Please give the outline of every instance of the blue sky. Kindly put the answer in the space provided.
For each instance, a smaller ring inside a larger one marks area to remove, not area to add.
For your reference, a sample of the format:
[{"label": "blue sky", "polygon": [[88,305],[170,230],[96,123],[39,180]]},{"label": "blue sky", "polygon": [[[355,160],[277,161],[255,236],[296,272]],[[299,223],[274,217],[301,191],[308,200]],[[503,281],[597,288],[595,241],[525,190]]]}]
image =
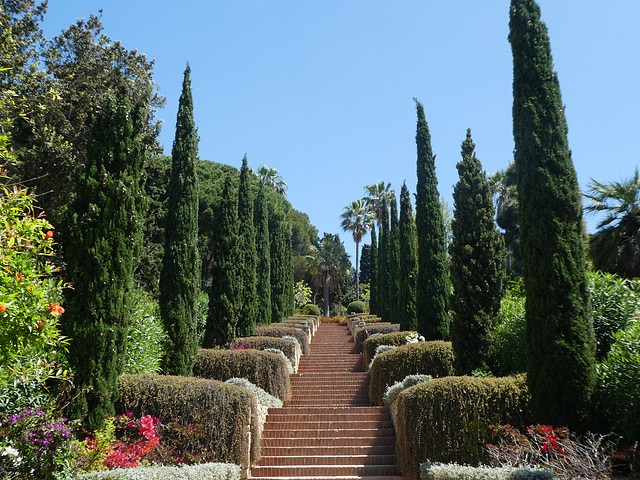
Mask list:
[{"label": "blue sky", "polygon": [[[245,152],[253,169],[264,163],[278,169],[289,186],[289,199],[295,208],[306,213],[320,232],[340,233],[349,254],[356,253],[349,234],[340,231],[340,215],[347,204],[363,195],[365,185],[385,180],[398,192],[404,180],[413,195],[416,183],[415,108],[413,96],[423,103],[432,138],[440,194],[453,206],[451,195],[457,179],[456,165],[467,128],[471,128],[477,155],[488,174],[505,168],[513,156],[512,117],[512,56],[507,38],[509,1],[341,0],[310,1],[300,0],[52,0],[43,26],[48,37],[102,8],[106,35],[156,60],[154,78],[168,104],[157,116],[164,120],[160,141],[170,155],[183,73],[188,61],[191,67],[196,122],[200,137],[200,158],[240,167]],[[636,0],[539,0],[543,17],[549,30],[553,58],[565,104],[573,159],[582,189],[593,179],[609,181],[630,177],[638,163],[640,95],[639,91],[640,3]],[[589,231],[594,231],[596,220],[587,216]]]}]

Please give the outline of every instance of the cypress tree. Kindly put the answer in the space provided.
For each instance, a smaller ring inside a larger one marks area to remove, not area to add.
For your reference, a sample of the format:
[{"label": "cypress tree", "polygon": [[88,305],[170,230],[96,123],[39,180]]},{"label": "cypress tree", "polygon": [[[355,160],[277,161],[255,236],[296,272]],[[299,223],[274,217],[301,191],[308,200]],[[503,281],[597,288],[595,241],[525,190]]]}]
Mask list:
[{"label": "cypress tree", "polygon": [[123,83],[116,101],[111,99],[105,102],[91,121],[87,149],[87,160],[83,171],[77,179],[75,197],[69,209],[69,234],[65,254],[67,277],[75,288],[66,290],[66,314],[62,317],[64,333],[73,339],[69,347],[68,359],[74,371],[74,383],[79,393],[76,403],[74,415],[85,420],[85,425],[93,430],[103,425],[105,415],[115,413],[114,404],[118,397],[117,379],[123,370],[131,307],[130,298],[136,258],[142,241],[141,235],[142,215],[146,208],[142,175],[148,143],[148,97],[131,106],[129,89]]},{"label": "cypress tree", "polygon": [[173,144],[171,174],[168,189],[167,210],[163,262],[159,285],[160,294],[159,301],[161,317],[168,336],[161,370],[166,374],[187,376],[191,376],[198,348],[197,333],[196,304],[199,288],[199,274],[200,270],[197,247],[198,233],[198,183],[195,170],[195,164],[197,160],[198,138],[193,115],[193,100],[191,90],[190,67],[186,66],[177,117],[175,139]]},{"label": "cypress tree", "polygon": [[389,213],[385,202],[382,207],[381,220],[381,232],[378,252],[377,277],[377,292],[378,296],[377,301],[378,315],[385,321],[389,321],[390,305],[390,274],[389,251],[390,234],[389,219]]},{"label": "cypress tree", "polygon": [[447,320],[447,303],[448,275],[445,230],[435,171],[435,159],[431,147],[431,139],[422,104],[415,99],[418,114],[416,141],[417,147],[417,181],[416,204],[416,221],[418,252],[417,303],[416,307],[417,311],[418,332],[428,340],[441,339]]},{"label": "cypress tree", "polygon": [[287,261],[287,243],[291,237],[288,233],[290,229],[281,215],[277,214],[271,216],[270,220],[269,229],[271,235],[270,242],[271,249],[270,253],[271,265],[271,322],[274,323],[282,322],[287,314],[288,309],[287,302],[289,276],[288,267],[290,265]]},{"label": "cypress tree", "polygon": [[209,307],[203,343],[206,348],[210,348],[215,345],[226,346],[236,337],[237,329],[241,289],[240,264],[238,231],[237,212],[238,207],[237,198],[233,190],[231,174],[226,175],[222,200],[216,211],[216,221],[217,225],[211,242],[213,251],[214,262],[211,269],[211,283],[209,295]]},{"label": "cypress tree", "polygon": [[454,216],[452,222],[453,241],[449,249],[451,266],[451,280],[454,290],[452,301],[453,316],[450,331],[457,371],[461,376],[471,374],[474,369],[488,367],[492,347],[492,336],[500,308],[505,272],[505,255],[502,237],[494,222],[495,213],[491,188],[474,151],[475,147],[471,137],[471,131],[467,129],[467,136],[462,145],[462,161],[457,164],[459,180],[454,187]]},{"label": "cypress tree", "polygon": [[377,287],[378,277],[377,270],[378,272],[378,243],[376,233],[375,222],[373,222],[371,228],[371,240],[370,263],[370,300],[369,305],[371,314],[378,314],[378,291]]},{"label": "cypress tree", "polygon": [[418,266],[417,267],[416,234],[415,223],[408,189],[404,183],[401,190],[400,203],[399,240],[399,297],[400,301],[398,313],[398,321],[401,331],[413,331],[417,330],[416,304],[416,285]]},{"label": "cypress tree", "polygon": [[271,271],[270,248],[268,213],[265,196],[265,187],[261,185],[255,202],[255,242],[257,254],[256,276],[256,319],[257,323],[270,324],[272,311],[271,302]]},{"label": "cypress tree", "polygon": [[389,286],[388,295],[389,295],[388,316],[389,321],[398,322],[398,313],[401,301],[399,289],[400,276],[399,255],[399,230],[397,206],[397,200],[394,193],[390,200],[390,234],[388,246]]},{"label": "cypress tree", "polygon": [[238,229],[239,253],[241,284],[239,315],[237,330],[239,336],[249,336],[255,334],[257,312],[256,311],[256,269],[257,259],[254,222],[254,202],[251,194],[249,170],[246,154],[243,159],[240,175],[238,198]]},{"label": "cypress tree", "polygon": [[547,29],[541,18],[539,6],[532,0],[512,0],[510,10],[510,40],[513,57],[513,124],[520,230],[520,249],[523,261],[523,274],[526,292],[526,339],[528,358],[527,380],[532,396],[532,409],[537,421],[548,424],[565,425],[571,428],[583,428],[595,382],[595,340],[588,295],[583,244],[582,200],[567,138],[568,130],[557,76],[554,71]]},{"label": "cypress tree", "polygon": [[371,248],[371,244],[363,244],[363,245],[360,257],[360,282],[367,284],[370,282],[370,266]]}]

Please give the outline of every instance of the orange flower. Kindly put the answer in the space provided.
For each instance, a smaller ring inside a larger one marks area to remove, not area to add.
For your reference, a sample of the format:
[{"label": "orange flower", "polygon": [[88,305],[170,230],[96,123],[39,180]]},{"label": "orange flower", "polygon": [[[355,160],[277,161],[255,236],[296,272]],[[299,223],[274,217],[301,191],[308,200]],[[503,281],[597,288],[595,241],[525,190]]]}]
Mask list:
[{"label": "orange flower", "polygon": [[57,303],[51,303],[48,307],[48,308],[54,316],[58,316],[66,311],[66,310]]},{"label": "orange flower", "polygon": [[4,312],[8,309],[7,308],[5,304],[0,304],[0,312]]},{"label": "orange flower", "polygon": [[50,230],[46,232],[45,239],[49,239],[53,237],[53,231]]}]

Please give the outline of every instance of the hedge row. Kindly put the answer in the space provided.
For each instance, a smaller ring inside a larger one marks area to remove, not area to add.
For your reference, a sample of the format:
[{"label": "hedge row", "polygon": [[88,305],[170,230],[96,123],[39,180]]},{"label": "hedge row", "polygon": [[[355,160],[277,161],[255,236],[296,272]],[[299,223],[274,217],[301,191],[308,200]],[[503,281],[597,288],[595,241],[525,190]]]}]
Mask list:
[{"label": "hedge row", "polygon": [[158,480],[240,480],[241,476],[241,471],[238,465],[222,463],[203,463],[205,464],[176,466],[160,466],[144,467],[124,469],[116,469],[108,471],[85,473],[74,478],[79,480],[147,480],[151,479]]},{"label": "hedge row", "polygon": [[298,339],[301,346],[303,355],[309,355],[309,343],[307,335],[301,330],[293,327],[276,325],[273,325],[269,327],[260,327],[256,329],[256,336],[264,336],[275,337],[292,336]]},{"label": "hedge row", "polygon": [[476,467],[454,464],[450,464],[430,463],[428,462],[420,466],[421,476],[421,480],[552,480],[555,476],[550,472],[545,470],[522,467],[494,467],[482,466]]},{"label": "hedge row", "polygon": [[[194,438],[188,447],[189,453],[197,454],[204,450],[211,452],[215,461],[239,465],[247,467],[260,459],[260,428],[258,414],[258,405],[255,395],[244,388],[213,380],[199,378],[150,374],[126,375],[119,378],[118,387],[121,396],[115,408],[121,413],[130,412],[136,417],[140,418],[145,415],[155,416],[164,424],[169,424],[177,418],[183,426],[192,425],[201,425],[203,434]],[[246,427],[250,425],[250,436]]]},{"label": "hedge row", "polygon": [[304,332],[307,337],[308,342],[311,343],[312,338],[313,334],[311,326],[306,322],[302,322],[295,320],[287,320],[289,319],[283,321],[280,325],[287,327],[295,328],[300,330]]},{"label": "hedge row", "polygon": [[364,342],[368,339],[370,335],[379,333],[380,334],[385,334],[397,332],[400,330],[399,324],[381,323],[368,323],[365,325],[365,329],[357,331],[355,337],[355,345],[357,353],[363,353],[363,346]]},{"label": "hedge row", "polygon": [[359,314],[357,315],[351,315],[347,317],[347,324],[350,330],[351,334],[355,337],[356,329],[356,325],[365,325],[368,323],[379,323],[383,320],[375,315],[365,314]]},{"label": "hedge row", "polygon": [[391,407],[396,433],[396,453],[399,470],[410,480],[417,480],[419,476],[419,465],[427,461],[470,464],[489,463],[484,445],[491,442],[489,422],[496,424],[509,424],[517,428],[522,428],[531,423],[529,404],[529,395],[524,374],[516,377],[485,378],[463,377],[448,377],[436,379],[408,388],[401,393]]},{"label": "hedge row", "polygon": [[369,400],[375,405],[383,405],[382,397],[388,387],[412,374],[425,374],[434,377],[443,377],[454,375],[454,368],[453,364],[454,358],[453,350],[450,342],[438,341],[433,341],[407,344],[381,354],[375,357],[370,373]]},{"label": "hedge row", "polygon": [[232,343],[233,349],[237,349],[241,347],[247,349],[264,350],[268,348],[275,348],[281,350],[287,357],[296,371],[298,365],[301,352],[299,352],[294,341],[277,337],[257,336],[253,336],[249,337],[236,338]]},{"label": "hedge row", "polygon": [[366,339],[363,345],[363,363],[366,369],[373,358],[378,346],[383,345],[391,345],[400,346],[406,344],[406,339],[408,335],[415,333],[411,331],[403,331],[401,332],[398,331],[390,333],[384,334]]},{"label": "hedge row", "polygon": [[194,376],[204,378],[225,381],[231,378],[245,378],[272,395],[277,397],[284,402],[290,401],[292,393],[286,361],[280,354],[255,350],[234,350],[200,349],[198,353],[194,367]]}]

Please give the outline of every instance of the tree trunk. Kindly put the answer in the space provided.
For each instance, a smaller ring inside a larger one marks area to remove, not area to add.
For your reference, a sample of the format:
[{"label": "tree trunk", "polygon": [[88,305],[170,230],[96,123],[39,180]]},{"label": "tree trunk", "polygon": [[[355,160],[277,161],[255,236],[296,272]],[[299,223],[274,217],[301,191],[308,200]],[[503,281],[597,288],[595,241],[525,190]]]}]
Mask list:
[{"label": "tree trunk", "polygon": [[329,309],[329,288],[327,284],[325,283],[323,287],[323,314],[325,317],[329,317],[330,310]]},{"label": "tree trunk", "polygon": [[356,242],[356,273],[355,271],[356,277],[356,300],[358,301],[360,300],[359,293],[359,242]]}]

